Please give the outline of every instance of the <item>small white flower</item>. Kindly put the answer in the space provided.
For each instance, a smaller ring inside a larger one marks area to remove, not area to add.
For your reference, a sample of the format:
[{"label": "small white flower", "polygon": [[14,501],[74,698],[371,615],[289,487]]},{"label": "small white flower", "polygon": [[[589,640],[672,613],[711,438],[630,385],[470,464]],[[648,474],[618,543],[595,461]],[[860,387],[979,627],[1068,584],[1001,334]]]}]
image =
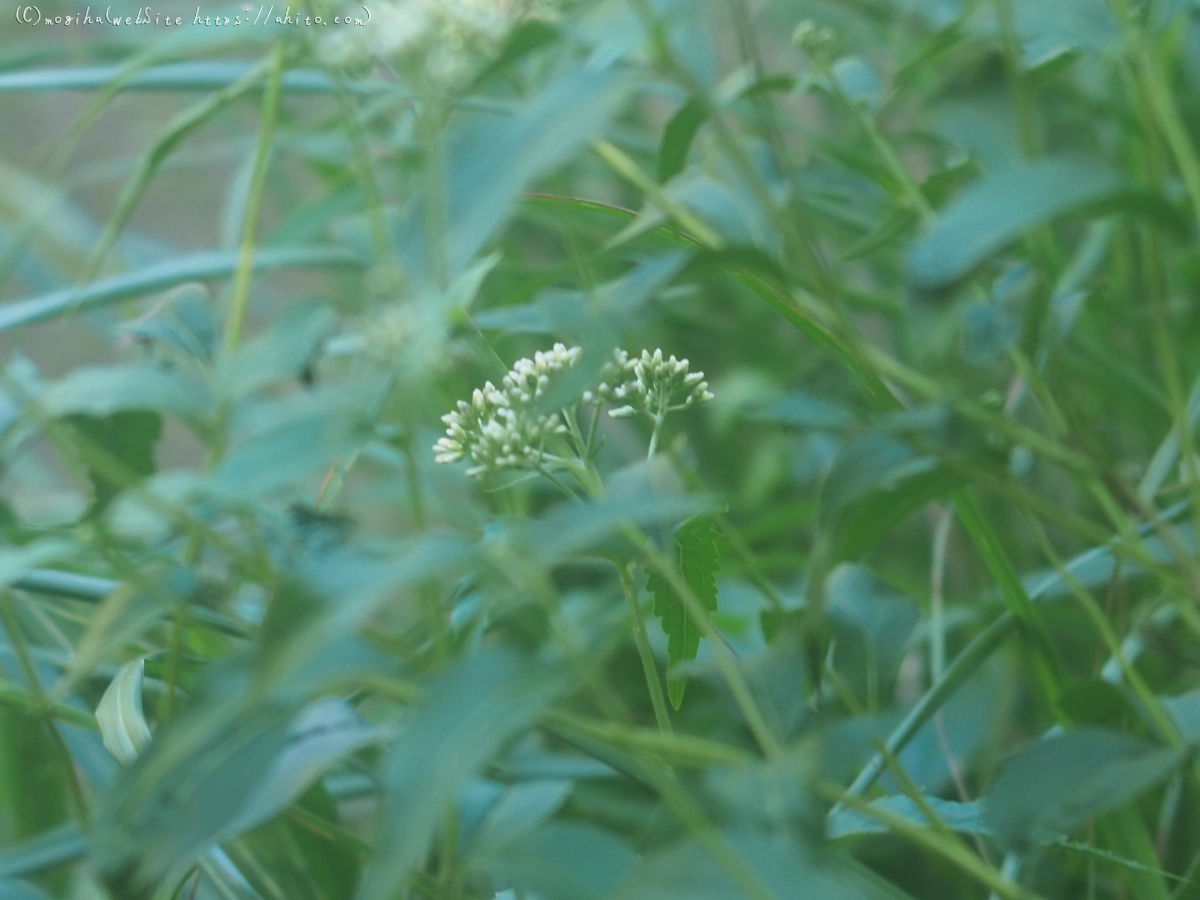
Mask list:
[{"label": "small white flower", "polygon": [[468,476],[475,477],[489,471],[505,468],[538,469],[547,462],[546,444],[549,439],[568,430],[557,413],[546,414],[538,410],[536,402],[548,389],[554,374],[574,365],[581,356],[581,347],[569,348],[559,342],[549,351],[536,353],[533,359],[519,359],[497,387],[490,382],[472,392],[471,404],[459,400],[457,409],[441,418],[447,426],[446,434],[433,446],[437,463],[452,463],[468,457],[476,464],[466,471]]},{"label": "small white flower", "polygon": [[623,350],[614,350],[614,357],[601,374],[604,379],[595,392],[601,399],[624,404],[608,413],[613,417],[622,418],[641,412],[660,419],[669,412],[681,410],[714,399],[702,372],[689,372],[689,360],[679,360],[673,355],[665,359],[661,349],[656,349],[653,354],[644,350],[639,358],[632,358]]}]

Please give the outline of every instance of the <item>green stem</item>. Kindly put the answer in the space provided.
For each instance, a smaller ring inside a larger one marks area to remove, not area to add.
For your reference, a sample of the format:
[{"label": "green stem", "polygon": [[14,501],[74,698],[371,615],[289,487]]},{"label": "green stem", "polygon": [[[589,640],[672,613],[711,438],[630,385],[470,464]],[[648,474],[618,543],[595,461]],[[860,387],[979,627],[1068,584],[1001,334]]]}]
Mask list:
[{"label": "green stem", "polygon": [[256,145],[254,168],[243,222],[239,255],[230,310],[226,323],[223,345],[225,356],[232,355],[239,343],[249,301],[249,290],[256,244],[256,235],[268,162],[270,157],[280,98],[280,90],[285,58],[285,44],[281,41],[276,44],[271,57],[267,86],[263,99],[261,124]]},{"label": "green stem", "polygon": [[635,637],[656,719],[662,733],[669,735],[673,733],[669,712],[650,644],[635,584],[628,568],[618,564],[617,568],[621,583],[629,608],[633,624]]},{"label": "green stem", "polygon": [[663,415],[657,414],[652,417],[653,423],[652,434],[648,445],[647,460],[653,459],[656,451],[660,432],[663,421]]},{"label": "green stem", "polygon": [[650,567],[660,573],[680,598],[688,613],[712,649],[716,664],[727,684],[747,726],[763,752],[770,760],[777,761],[783,757],[783,746],[769,726],[744,674],[738,666],[733,653],[713,625],[703,604],[671,564],[642,531],[635,526],[629,525],[623,529],[624,536],[633,543]]},{"label": "green stem", "polygon": [[87,821],[87,807],[73,760],[58,728],[48,717],[56,711],[43,688],[15,611],[11,594],[4,592],[0,595],[0,616],[22,673],[28,684],[30,694],[36,703],[36,708],[28,713],[39,718],[65,776],[64,780],[74,816],[80,822]]}]

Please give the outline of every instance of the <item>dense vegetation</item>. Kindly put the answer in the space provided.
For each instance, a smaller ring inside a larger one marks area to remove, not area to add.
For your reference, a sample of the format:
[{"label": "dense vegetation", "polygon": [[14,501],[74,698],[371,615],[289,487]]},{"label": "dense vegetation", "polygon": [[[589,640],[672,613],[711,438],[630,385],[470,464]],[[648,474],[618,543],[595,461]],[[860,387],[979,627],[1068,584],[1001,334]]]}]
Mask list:
[{"label": "dense vegetation", "polygon": [[86,22],[87,4],[19,8],[0,34],[0,468],[0,897],[132,900],[556,900],[1200,898],[1200,556],[1200,354],[1200,11],[1184,0],[506,0],[383,0],[347,11],[313,0],[297,10],[206,9],[231,25]]}]

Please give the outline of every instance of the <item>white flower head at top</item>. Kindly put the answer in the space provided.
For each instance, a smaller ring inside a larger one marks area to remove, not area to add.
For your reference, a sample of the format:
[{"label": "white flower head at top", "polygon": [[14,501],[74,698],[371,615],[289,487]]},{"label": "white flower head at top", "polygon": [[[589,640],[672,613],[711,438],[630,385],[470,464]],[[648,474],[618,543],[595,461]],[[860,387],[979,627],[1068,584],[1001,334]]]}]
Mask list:
[{"label": "white flower head at top", "polygon": [[[594,395],[613,404],[622,404],[608,413],[615,418],[622,418],[644,413],[659,422],[670,412],[682,410],[714,399],[702,372],[690,372],[688,359],[678,359],[673,355],[665,359],[660,348],[652,353],[644,349],[640,357],[631,357],[623,350],[614,351],[614,360],[606,365],[602,375],[603,380]],[[586,394],[584,400],[593,399]]]},{"label": "white flower head at top", "polygon": [[328,65],[353,66],[376,56],[391,61],[406,61],[435,81],[453,85],[472,75],[480,63],[498,52],[505,39],[524,18],[537,16],[548,19],[562,6],[563,0],[380,0],[370,8],[371,22],[365,27],[332,29],[319,45],[320,56]]},{"label": "white flower head at top", "polygon": [[569,348],[558,342],[551,350],[537,352],[532,359],[520,359],[504,377],[499,387],[490,382],[474,391],[470,402],[459,401],[457,409],[441,417],[447,428],[446,434],[433,446],[437,463],[451,463],[467,458],[475,464],[466,472],[468,476],[477,477],[487,472],[506,468],[538,470],[553,461],[547,450],[547,442],[568,430],[558,413],[545,413],[539,409],[538,402],[549,387],[554,374],[575,365],[583,351],[577,347]]}]

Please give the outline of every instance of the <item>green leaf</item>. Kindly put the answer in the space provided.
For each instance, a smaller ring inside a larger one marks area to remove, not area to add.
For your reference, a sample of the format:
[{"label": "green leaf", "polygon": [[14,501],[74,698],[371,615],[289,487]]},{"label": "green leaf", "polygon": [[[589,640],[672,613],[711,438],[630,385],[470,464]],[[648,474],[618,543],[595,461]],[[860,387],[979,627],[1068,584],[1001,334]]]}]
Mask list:
[{"label": "green leaf", "polygon": [[[34,297],[6,302],[0,312],[0,332],[172,287],[186,283],[231,277],[237,269],[239,254],[235,251],[208,251],[175,258],[124,274],[98,279],[83,287],[73,287]],[[362,257],[339,246],[314,246],[310,247],[276,247],[258,248],[252,259],[253,271],[260,272],[282,269],[363,269],[366,264]]]},{"label": "green leaf", "polygon": [[[146,458],[157,439],[153,422],[146,418],[116,417],[118,413],[139,412],[172,413],[195,429],[205,430],[211,403],[206,388],[177,371],[142,365],[122,366],[87,366],[78,368],[49,387],[36,399],[42,412],[51,417],[83,416],[98,420],[114,419],[103,424],[96,422],[84,423],[85,433],[96,438],[102,446],[130,453],[129,469],[136,474],[151,474],[154,466]],[[105,473],[105,484],[97,499],[105,496],[111,499],[113,486]]]},{"label": "green leaf", "polygon": [[1104,51],[1115,47],[1121,39],[1121,28],[1108,3],[1103,0],[1062,0],[1050,4],[1032,0],[1019,0],[1013,4],[1014,23],[1017,31],[1024,42],[1024,62],[1026,66],[1032,66],[1074,50]]},{"label": "green leaf", "polygon": [[67,559],[78,551],[73,544],[63,540],[47,538],[25,546],[0,548],[0,587],[5,587],[17,581],[31,571],[50,562]]},{"label": "green leaf", "polygon": [[615,836],[590,825],[571,822],[550,824],[534,832],[519,832],[474,858],[473,867],[491,878],[496,887],[508,887],[549,900],[604,900],[613,896],[613,892],[633,866],[635,858],[633,852]]},{"label": "green leaf", "polygon": [[753,405],[747,412],[746,417],[754,421],[771,422],[807,431],[843,431],[853,426],[857,421],[855,416],[844,407],[802,391],[794,391],[772,403]]},{"label": "green leaf", "polygon": [[167,292],[150,313],[121,327],[120,332],[144,341],[156,341],[193,360],[208,361],[212,357],[217,338],[217,324],[214,317],[208,289],[200,283],[186,283]]},{"label": "green leaf", "polygon": [[330,697],[316,702],[302,710],[291,726],[285,747],[266,775],[235,816],[222,830],[222,838],[235,836],[271,818],[292,804],[321,776],[340,759],[364,747],[381,742],[389,736],[387,730],[365,723],[345,701]]},{"label": "green leaf", "polygon": [[81,449],[80,454],[84,459],[93,487],[93,498],[88,514],[93,516],[102,514],[114,498],[124,489],[155,472],[154,450],[162,436],[163,422],[161,415],[155,412],[138,410],[126,410],[102,417],[75,415],[67,417],[72,426],[109,456],[120,463],[128,478],[114,478],[105,467],[96,465],[89,453]]},{"label": "green leaf", "polygon": [[7,880],[0,880],[0,900],[50,900],[49,896],[39,889],[27,883]]},{"label": "green leaf", "polygon": [[1135,799],[1179,767],[1190,752],[1187,748],[1156,747],[1124,734],[1086,727],[1032,743],[1009,762],[988,792],[985,822],[1016,849],[1070,830],[1090,818]]},{"label": "green leaf", "polygon": [[932,457],[919,454],[880,428],[850,440],[839,451],[822,484],[820,499],[820,521],[832,531],[833,562],[860,558],[900,521],[930,501],[946,494],[961,483],[961,478],[942,469]]},{"label": "green leaf", "polygon": [[840,90],[852,103],[866,107],[873,114],[878,111],[882,94],[882,87],[874,71],[866,61],[856,55],[839,59],[832,64],[831,75],[835,79]]},{"label": "green leaf", "polygon": [[474,838],[475,843],[483,847],[502,844],[516,837],[533,831],[554,815],[566,801],[573,787],[572,781],[555,779],[525,782],[517,784],[506,790],[486,814]]},{"label": "green leaf", "polygon": [[666,182],[683,170],[691,145],[707,117],[704,104],[695,98],[691,98],[680,107],[667,123],[659,148],[657,163],[657,174],[659,182]]},{"label": "green leaf", "polygon": [[876,900],[906,896],[846,857],[836,853],[820,853],[798,841],[781,842],[771,833],[755,829],[738,829],[720,834],[719,838],[730,853],[722,866],[710,851],[692,837],[642,859],[615,895],[615,900],[747,900],[751,898],[780,900],[800,896],[832,900]]},{"label": "green leaf", "polygon": [[1192,883],[1178,875],[1153,866],[1146,865],[1093,845],[1063,840],[1050,843],[1050,848],[1065,855],[1079,858],[1086,861],[1094,861],[1113,866],[1143,875],[1150,875],[1160,879],[1165,879],[1183,883]]},{"label": "green leaf", "polygon": [[1122,180],[1111,171],[1090,160],[1057,158],[1009,166],[968,188],[940,213],[932,229],[910,247],[907,260],[909,273],[917,286],[926,289],[941,288],[961,278],[990,256],[1043,222],[1114,198],[1126,188]]},{"label": "green leaf", "polygon": [[[590,141],[600,137],[626,97],[628,82],[613,70],[594,66],[561,76],[523,103],[513,115],[469,118],[459,121],[447,140],[447,160],[445,260],[448,276],[455,277],[467,266],[508,215],[513,202],[532,180],[563,165]],[[396,236],[398,250],[413,273],[429,273],[427,197],[422,198],[402,217]]]},{"label": "green leaf", "polygon": [[[108,87],[120,77],[127,77],[121,90],[160,91],[213,91],[228,86],[246,75],[254,63],[211,60],[177,62],[148,68],[125,75],[126,66],[80,66],[3,72],[0,76],[0,92],[92,90]],[[320,71],[293,69],[282,74],[281,90],[292,93],[332,93],[336,86],[326,73]],[[395,90],[395,85],[385,81],[366,82],[346,81],[341,86],[350,93],[369,94]]]},{"label": "green leaf", "polygon": [[[948,801],[935,796],[921,797],[923,803],[936,814],[939,821],[952,830],[960,833],[984,836],[991,836],[992,832],[984,823],[985,806],[981,801],[961,802]],[[868,815],[851,809],[841,808],[833,811],[827,820],[826,830],[829,840],[840,840],[869,834],[886,833],[889,828]],[[922,825],[931,825],[924,813],[914,800],[904,795],[892,795],[873,801],[872,806]]]},{"label": "green leaf", "polygon": [[236,356],[223,363],[217,370],[224,390],[233,398],[239,398],[283,378],[296,378],[311,361],[321,345],[337,328],[337,318],[326,305],[315,303],[301,303],[287,310],[268,331],[243,347]]},{"label": "green leaf", "polygon": [[920,611],[914,600],[882,581],[866,568],[858,565],[839,565],[830,572],[825,585],[828,614],[835,623],[838,639],[834,652],[834,665],[850,687],[861,697],[880,696],[900,665],[909,639],[920,618]]},{"label": "green leaf", "polygon": [[[687,587],[709,612],[717,611],[717,595],[716,576],[720,565],[717,541],[718,529],[712,516],[699,516],[679,527],[675,533],[675,561],[678,573]],[[682,599],[662,574],[656,571],[649,575],[647,588],[654,596],[654,614],[661,619],[663,629],[668,638],[668,692],[674,709],[680,709],[687,680],[672,671],[681,663],[695,659],[699,648],[700,630]]]},{"label": "green leaf", "polygon": [[214,472],[209,486],[233,499],[264,495],[287,487],[360,448],[371,435],[363,407],[367,400],[362,393],[339,387],[238,404],[232,424],[232,447]]},{"label": "green leaf", "polygon": [[204,854],[227,829],[265,779],[288,743],[288,722],[278,707],[218,718],[221,709],[189,708],[188,719],[176,718],[119,777],[96,811],[96,826],[90,835],[92,856],[104,872],[121,872],[136,867],[139,879],[149,883]]},{"label": "green leaf", "polygon": [[72,821],[0,851],[0,879],[20,878],[58,867],[82,858],[86,854],[87,845],[78,824]]},{"label": "green leaf", "polygon": [[444,813],[450,807],[461,784],[508,743],[531,727],[537,715],[565,686],[557,673],[499,648],[489,648],[456,664],[435,682],[408,723],[382,770],[387,792],[379,821],[378,854],[364,874],[357,896],[362,900],[383,900],[394,897],[411,872],[423,860]]}]

